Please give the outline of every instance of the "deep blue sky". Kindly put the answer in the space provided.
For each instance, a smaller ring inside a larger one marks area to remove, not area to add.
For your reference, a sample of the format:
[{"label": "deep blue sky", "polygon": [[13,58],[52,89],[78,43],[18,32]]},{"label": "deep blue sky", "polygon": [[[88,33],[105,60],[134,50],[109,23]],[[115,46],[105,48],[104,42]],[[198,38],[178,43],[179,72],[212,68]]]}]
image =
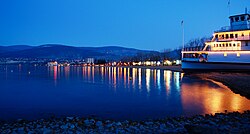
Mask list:
[{"label": "deep blue sky", "polygon": [[[0,0],[0,45],[18,45],[22,44],[29,45],[38,45],[50,43],[57,44],[62,44],[76,46],[105,46],[114,45],[134,48],[156,50],[162,50],[166,48],[176,48],[182,45],[182,35],[181,20],[184,20],[185,26],[185,41],[198,37],[207,36],[212,35],[213,31],[229,24],[228,18],[229,14],[228,5],[228,0]],[[244,13],[245,7],[250,8],[250,0],[231,0],[231,14]]]}]

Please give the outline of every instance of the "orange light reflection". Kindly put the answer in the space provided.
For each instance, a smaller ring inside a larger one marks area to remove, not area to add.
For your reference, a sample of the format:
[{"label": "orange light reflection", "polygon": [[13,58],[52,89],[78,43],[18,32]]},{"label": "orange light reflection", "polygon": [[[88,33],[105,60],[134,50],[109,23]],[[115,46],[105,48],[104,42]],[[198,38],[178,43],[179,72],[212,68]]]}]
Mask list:
[{"label": "orange light reflection", "polygon": [[146,87],[148,94],[150,90],[150,74],[151,70],[150,69],[146,69]]},{"label": "orange light reflection", "polygon": [[138,81],[139,89],[143,88],[142,87],[142,86],[141,83],[142,85],[141,76],[142,78],[141,68],[139,68],[138,71]]},{"label": "orange light reflection", "polygon": [[219,85],[217,88],[217,86],[213,87],[208,84],[210,83],[191,83],[193,84],[187,83],[182,83],[182,87],[181,98],[184,110],[190,109],[190,107],[198,107],[203,106],[202,110],[203,114],[209,113],[224,112],[225,110],[230,111],[238,111],[243,112],[240,110],[245,110],[250,108],[250,100],[247,99],[243,97],[238,94],[235,94],[229,89],[225,86],[220,83],[215,83]]},{"label": "orange light reflection", "polygon": [[170,92],[170,87],[171,89],[170,85],[171,79],[171,74],[172,72],[168,70],[164,70],[164,79],[166,90],[167,96]]}]

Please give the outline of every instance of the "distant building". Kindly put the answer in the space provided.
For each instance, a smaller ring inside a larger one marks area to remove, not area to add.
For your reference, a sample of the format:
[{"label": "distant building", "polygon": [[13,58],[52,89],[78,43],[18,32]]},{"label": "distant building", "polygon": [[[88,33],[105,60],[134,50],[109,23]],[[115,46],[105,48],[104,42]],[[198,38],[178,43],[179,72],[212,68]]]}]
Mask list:
[{"label": "distant building", "polygon": [[87,64],[93,64],[94,62],[94,58],[86,58],[85,61]]}]

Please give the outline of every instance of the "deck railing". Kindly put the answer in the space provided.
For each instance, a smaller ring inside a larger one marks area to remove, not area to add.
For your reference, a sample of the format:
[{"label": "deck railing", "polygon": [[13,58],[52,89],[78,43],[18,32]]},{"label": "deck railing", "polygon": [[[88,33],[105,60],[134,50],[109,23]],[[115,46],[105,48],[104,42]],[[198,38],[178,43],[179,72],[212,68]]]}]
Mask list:
[{"label": "deck railing", "polygon": [[197,46],[195,47],[185,47],[184,46],[183,51],[202,51],[204,47],[205,46]]},{"label": "deck railing", "polygon": [[250,24],[241,24],[243,25],[239,25],[227,26],[221,27],[221,29],[214,31],[217,32],[226,32],[230,31],[245,30],[250,30]]}]

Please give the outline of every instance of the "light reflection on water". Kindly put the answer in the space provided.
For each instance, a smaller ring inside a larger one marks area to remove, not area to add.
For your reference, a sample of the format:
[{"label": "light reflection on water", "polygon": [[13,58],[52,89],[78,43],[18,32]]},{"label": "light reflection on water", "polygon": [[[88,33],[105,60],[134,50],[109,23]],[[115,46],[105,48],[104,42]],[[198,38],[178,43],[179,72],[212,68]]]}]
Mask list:
[{"label": "light reflection on water", "polygon": [[[242,111],[250,109],[250,100],[247,99],[237,94],[232,93],[228,88],[220,84],[216,84],[211,82],[190,77],[186,77],[183,73],[166,70],[154,69],[131,68],[113,67],[48,67],[6,66],[0,66],[0,83],[2,87],[0,90],[0,118],[17,117],[35,118],[41,116],[41,113],[53,113],[57,115],[94,115],[105,118],[122,119],[135,119],[158,118],[169,116],[189,115],[222,112],[225,110],[232,111]],[[28,74],[29,70],[32,73]],[[21,115],[16,113],[22,113]]]},{"label": "light reflection on water", "polygon": [[188,89],[186,90],[182,90],[181,94],[183,107],[184,110],[191,109],[191,107],[201,107],[202,110],[203,108],[202,114],[209,113],[214,113],[224,111],[224,110],[235,111],[249,110],[250,108],[250,103],[249,105],[250,100],[248,100],[245,98],[240,96],[240,95],[232,93],[232,91],[219,83],[223,88],[214,87],[214,88],[208,85],[201,85],[203,84],[197,82],[190,85],[188,84],[182,84],[182,89]]}]

